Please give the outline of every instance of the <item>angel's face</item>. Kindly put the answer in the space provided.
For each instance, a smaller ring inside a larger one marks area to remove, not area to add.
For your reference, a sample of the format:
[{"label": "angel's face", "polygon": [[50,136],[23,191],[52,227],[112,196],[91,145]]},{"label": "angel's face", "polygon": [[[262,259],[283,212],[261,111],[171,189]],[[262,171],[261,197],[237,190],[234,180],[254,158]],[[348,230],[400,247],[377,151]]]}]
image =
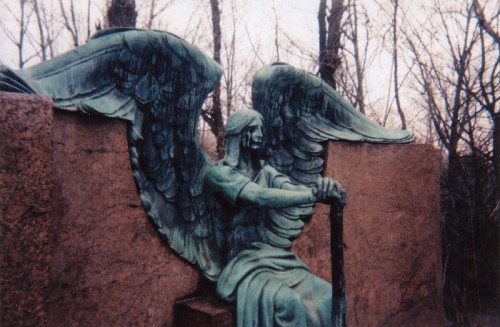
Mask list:
[{"label": "angel's face", "polygon": [[247,127],[243,134],[242,141],[242,148],[248,150],[252,152],[256,152],[260,150],[260,147],[262,142],[263,132],[263,128],[262,123],[260,119],[254,119]]}]

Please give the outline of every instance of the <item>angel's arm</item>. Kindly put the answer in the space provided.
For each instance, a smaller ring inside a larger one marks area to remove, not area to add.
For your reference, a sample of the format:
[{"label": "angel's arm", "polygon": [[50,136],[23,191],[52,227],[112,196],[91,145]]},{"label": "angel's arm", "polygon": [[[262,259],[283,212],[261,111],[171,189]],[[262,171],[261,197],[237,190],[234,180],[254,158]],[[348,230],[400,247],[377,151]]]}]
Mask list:
[{"label": "angel's arm", "polygon": [[236,206],[238,202],[248,203],[268,208],[282,208],[307,204],[312,204],[316,202],[317,198],[312,188],[304,187],[293,189],[283,189],[284,185],[288,184],[292,185],[287,177],[268,167],[263,173],[268,175],[271,187],[263,187],[251,181],[248,177],[244,176],[232,168],[225,166],[214,166],[208,170],[205,176],[205,184],[212,190],[220,195],[233,205]]},{"label": "angel's arm", "polygon": [[294,184],[290,182],[283,183],[281,188],[284,190],[296,191],[311,190],[316,197],[318,202],[331,203],[332,200],[338,200],[345,205],[346,199],[346,191],[342,187],[339,182],[331,178],[327,177],[321,177],[317,179],[315,185],[311,189],[306,186],[302,185]]},{"label": "angel's arm", "polygon": [[324,177],[317,179],[315,186],[311,188],[303,185],[298,185],[288,182],[284,182],[279,189],[273,188],[264,188],[254,183],[247,183],[238,196],[238,199],[247,202],[270,208],[280,208],[306,204],[311,204],[317,202],[331,203],[332,200],[338,200],[342,203],[345,203],[346,192],[335,179]]},{"label": "angel's arm", "polygon": [[299,205],[310,204],[315,203],[318,199],[313,189],[305,187],[293,190],[270,188],[264,188],[253,182],[249,182],[243,187],[238,196],[238,200],[243,202],[250,203],[263,207],[270,208],[281,208]]}]

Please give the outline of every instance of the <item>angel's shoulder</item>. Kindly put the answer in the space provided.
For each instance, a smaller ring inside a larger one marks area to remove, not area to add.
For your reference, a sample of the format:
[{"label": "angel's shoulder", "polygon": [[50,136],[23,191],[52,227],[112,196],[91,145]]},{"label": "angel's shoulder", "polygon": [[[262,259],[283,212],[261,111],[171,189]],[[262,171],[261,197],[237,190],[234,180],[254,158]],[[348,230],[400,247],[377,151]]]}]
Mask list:
[{"label": "angel's shoulder", "polygon": [[244,177],[241,173],[240,173],[234,168],[230,166],[224,164],[220,162],[218,162],[207,170],[204,176],[205,181],[212,182],[226,182]]}]

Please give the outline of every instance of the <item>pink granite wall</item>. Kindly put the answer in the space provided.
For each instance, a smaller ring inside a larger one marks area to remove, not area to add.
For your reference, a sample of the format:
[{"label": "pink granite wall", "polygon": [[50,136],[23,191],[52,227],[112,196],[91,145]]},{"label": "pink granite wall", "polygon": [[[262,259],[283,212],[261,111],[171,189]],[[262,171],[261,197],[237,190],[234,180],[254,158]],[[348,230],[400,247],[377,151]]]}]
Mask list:
[{"label": "pink granite wall", "polygon": [[[401,145],[348,144],[331,142],[328,147],[326,175],[334,177],[347,189],[349,202],[344,211],[344,226],[346,290],[349,302],[347,320],[348,326],[444,326],[441,287],[441,271],[439,241],[439,153],[430,146],[413,144]],[[330,281],[330,252],[328,206],[319,206],[315,215],[302,236],[295,242],[294,249],[316,274]]]},{"label": "pink granite wall", "polygon": [[171,326],[173,321],[173,308],[176,301],[194,292],[197,287],[198,275],[194,268],[177,257],[160,239],[144,213],[135,187],[129,161],[125,122],[83,116],[78,114],[54,111],[54,196],[55,202],[54,227],[55,236],[51,276],[53,290],[51,299],[50,326],[86,325],[113,326]]},{"label": "pink granite wall", "polygon": [[51,259],[51,231],[52,221],[49,216],[52,209],[51,193],[53,184],[52,179],[53,172],[52,157],[52,99],[32,95],[0,94],[0,326],[37,326],[46,325],[48,320],[48,305],[50,290],[49,270]]},{"label": "pink granite wall", "polygon": [[179,258],[163,244],[148,220],[140,203],[131,172],[126,139],[126,123],[52,110],[50,99],[33,96],[2,93],[0,97],[1,130],[0,157],[0,194],[2,214],[0,226],[0,265],[1,326],[35,325],[40,326],[172,326],[174,302],[192,294],[197,287],[199,276],[196,269]]},{"label": "pink granite wall", "polygon": [[[125,122],[86,117],[75,113],[52,111],[49,99],[28,95],[0,94],[0,208],[2,213],[0,227],[0,325],[97,326],[131,325],[144,326],[172,326],[174,302],[193,293],[197,287],[199,275],[196,270],[172,253],[160,240],[142,209],[132,177],[127,150]],[[336,178],[348,189],[350,202],[345,211],[345,269],[349,303],[348,326],[442,326],[443,321],[438,240],[439,198],[439,156],[432,147],[420,145],[360,145],[329,143],[327,174]],[[317,213],[293,248],[315,273],[330,280],[330,267],[328,207],[319,206]]]}]

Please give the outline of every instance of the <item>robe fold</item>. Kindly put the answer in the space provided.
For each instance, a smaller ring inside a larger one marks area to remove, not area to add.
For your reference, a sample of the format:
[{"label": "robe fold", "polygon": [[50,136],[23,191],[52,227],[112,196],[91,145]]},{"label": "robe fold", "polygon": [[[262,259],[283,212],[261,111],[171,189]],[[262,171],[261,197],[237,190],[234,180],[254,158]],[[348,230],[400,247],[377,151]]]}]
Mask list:
[{"label": "robe fold", "polygon": [[217,292],[221,298],[229,302],[236,301],[237,309],[237,327],[308,326],[331,326],[332,302],[332,285],[309,272],[308,267],[293,253],[261,243],[253,243],[254,248],[243,251],[229,262],[219,277],[217,285]]}]

